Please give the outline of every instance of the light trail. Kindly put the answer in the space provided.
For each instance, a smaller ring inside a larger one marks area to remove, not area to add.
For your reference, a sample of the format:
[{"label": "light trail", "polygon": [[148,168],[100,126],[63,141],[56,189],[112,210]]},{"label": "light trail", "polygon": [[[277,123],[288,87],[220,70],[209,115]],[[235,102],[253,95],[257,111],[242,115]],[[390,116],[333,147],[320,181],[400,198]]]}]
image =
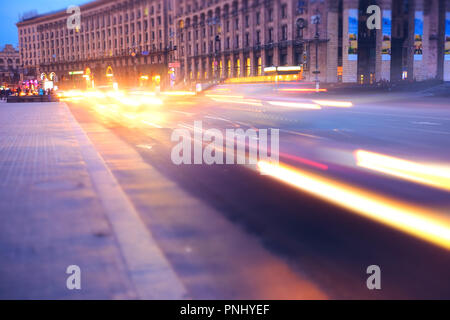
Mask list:
[{"label": "light trail", "polygon": [[322,106],[335,107],[344,108],[348,108],[353,107],[353,103],[351,102],[339,101],[321,100],[313,100],[313,102]]},{"label": "light trail", "polygon": [[212,98],[213,101],[217,102],[233,104],[247,105],[258,106],[262,107],[263,105],[261,101],[260,100],[252,99],[235,99],[217,98]]},{"label": "light trail", "polygon": [[156,124],[146,120],[141,120],[141,122],[149,126],[155,127],[156,128],[161,129],[162,127]]},{"label": "light trail", "polygon": [[328,170],[328,166],[324,164],[314,161],[308,159],[293,155],[284,153],[279,153],[280,157],[286,159],[294,161],[325,171]]},{"label": "light trail", "polygon": [[352,186],[341,183],[301,170],[282,165],[273,164],[269,162],[261,161],[257,164],[261,172],[306,192],[363,216],[384,224],[439,246],[450,251],[450,219],[441,214],[387,198],[377,194],[362,190]]},{"label": "light trail", "polygon": [[196,94],[195,92],[189,91],[169,91],[165,92],[161,92],[162,95],[171,96],[195,96]]},{"label": "light trail", "polygon": [[219,98],[234,99],[238,99],[242,100],[246,97],[242,96],[232,95],[227,95],[211,94],[205,94],[205,97],[214,98]]},{"label": "light trail", "polygon": [[450,191],[450,168],[426,164],[422,164],[393,157],[362,150],[358,150],[354,153],[357,160],[357,166],[383,173],[407,180],[445,190]]},{"label": "light trail", "polygon": [[318,104],[304,103],[293,102],[277,101],[268,101],[269,104],[274,106],[278,106],[290,108],[305,109],[320,110],[321,108]]},{"label": "light trail", "polygon": [[286,92],[327,92],[327,89],[318,89],[302,88],[286,88],[282,89],[278,89],[279,91]]}]

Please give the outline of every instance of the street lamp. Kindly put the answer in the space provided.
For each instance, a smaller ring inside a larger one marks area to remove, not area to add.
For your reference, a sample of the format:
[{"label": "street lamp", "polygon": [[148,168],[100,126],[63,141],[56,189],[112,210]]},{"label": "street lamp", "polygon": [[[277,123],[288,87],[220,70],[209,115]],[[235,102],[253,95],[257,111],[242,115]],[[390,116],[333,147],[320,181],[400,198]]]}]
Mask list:
[{"label": "street lamp", "polygon": [[208,18],[208,25],[213,27],[216,33],[215,37],[214,38],[213,48],[214,56],[213,69],[214,73],[213,76],[213,80],[214,82],[219,80],[220,82],[220,73],[219,68],[220,64],[218,60],[220,58],[221,40],[221,23],[220,18],[219,16],[216,16]]},{"label": "street lamp", "polygon": [[214,60],[215,68],[215,72],[214,76],[216,80],[220,81],[220,72],[219,67],[220,69],[220,64],[219,60],[220,58],[220,54],[221,40],[220,35],[216,35],[215,40],[215,62]]},{"label": "street lamp", "polygon": [[318,10],[316,10],[315,14],[312,18],[312,22],[315,26],[315,34],[314,38],[315,42],[315,70],[313,73],[315,74],[316,92],[319,92],[320,88],[319,76],[320,72],[319,70],[318,55],[318,48],[320,36],[319,31],[319,25],[321,22],[321,18]]}]

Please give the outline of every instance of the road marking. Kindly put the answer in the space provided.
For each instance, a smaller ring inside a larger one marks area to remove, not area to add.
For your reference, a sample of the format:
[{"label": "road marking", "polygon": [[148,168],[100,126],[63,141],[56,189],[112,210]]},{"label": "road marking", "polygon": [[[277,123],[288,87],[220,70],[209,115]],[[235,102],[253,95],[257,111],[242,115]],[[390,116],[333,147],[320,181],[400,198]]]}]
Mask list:
[{"label": "road marking", "polygon": [[203,117],[209,119],[213,120],[217,120],[227,122],[233,122],[227,119],[213,116],[206,115],[206,116]]},{"label": "road marking", "polygon": [[290,134],[291,134],[304,137],[317,139],[330,140],[327,138],[318,136],[310,134],[303,133],[290,130],[281,129],[280,131],[283,132]]},{"label": "road marking", "polygon": [[423,125],[438,126],[442,125],[441,123],[427,122],[416,122],[414,121],[410,123],[413,123],[411,124]]}]

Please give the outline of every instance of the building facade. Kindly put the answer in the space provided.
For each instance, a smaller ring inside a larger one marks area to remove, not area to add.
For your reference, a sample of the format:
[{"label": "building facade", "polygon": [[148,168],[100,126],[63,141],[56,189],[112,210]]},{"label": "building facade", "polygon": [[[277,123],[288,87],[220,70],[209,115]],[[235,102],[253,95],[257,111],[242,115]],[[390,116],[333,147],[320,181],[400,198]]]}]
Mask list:
[{"label": "building facade", "polygon": [[[304,80],[314,81],[318,75],[320,82],[372,83],[380,81],[444,79],[449,80],[450,47],[450,0],[233,0],[179,0],[177,7],[177,41],[182,73],[186,79],[195,81],[264,75],[264,67],[291,66],[302,66]],[[379,18],[379,26],[374,29],[369,28],[373,14]],[[374,11],[368,10],[373,5],[377,6]]]},{"label": "building facade", "polygon": [[18,23],[19,43],[23,67],[36,70],[38,77],[46,77],[63,85],[72,86],[91,86],[94,79],[97,84],[114,81],[127,85],[136,85],[141,78],[146,79],[157,74],[165,78],[168,63],[175,60],[173,43],[175,35],[172,27],[174,0],[98,0],[79,7],[80,26],[75,28],[67,26],[76,18],[76,11],[63,11],[35,17]]},{"label": "building facade", "polygon": [[[303,65],[305,71],[310,71],[310,63],[305,56],[315,36],[315,29],[308,27],[308,22],[311,16],[307,1],[279,0],[223,0],[215,1],[179,0],[177,7],[177,33],[178,53],[181,60],[181,72],[186,79],[193,80],[233,78],[260,76],[264,74],[264,68],[271,66],[296,66]],[[325,37],[318,40],[323,45]],[[319,25],[322,32],[323,26]]]},{"label": "building facade", "polygon": [[[76,29],[68,29],[67,22],[71,15],[63,11],[32,18],[18,23],[21,60],[22,68],[35,70],[37,75],[54,78],[63,83],[73,84],[94,81],[101,83],[110,80],[135,86],[140,79],[150,79],[159,74],[163,83],[176,80],[182,83],[211,81],[264,75],[266,67],[301,66],[304,81],[313,81],[318,77],[321,82],[368,83],[388,81],[441,79],[450,80],[450,0],[97,0],[80,7],[81,25]],[[371,28],[374,16],[378,19],[380,25]]]},{"label": "building facade", "polygon": [[19,51],[9,44],[7,44],[0,52],[0,86],[7,87],[12,85],[17,84],[20,79],[20,56]]}]

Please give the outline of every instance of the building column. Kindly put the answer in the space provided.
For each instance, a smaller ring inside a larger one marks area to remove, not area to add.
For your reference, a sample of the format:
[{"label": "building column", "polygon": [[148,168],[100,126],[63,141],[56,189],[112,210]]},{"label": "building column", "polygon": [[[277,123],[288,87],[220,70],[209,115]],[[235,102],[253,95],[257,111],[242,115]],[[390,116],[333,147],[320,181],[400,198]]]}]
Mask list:
[{"label": "building column", "polygon": [[213,74],[212,65],[213,59],[209,56],[207,56],[206,59],[206,75],[205,80],[212,80],[213,78]]},{"label": "building column", "polygon": [[262,75],[264,75],[264,69],[266,66],[267,60],[267,56],[266,49],[261,49],[260,53],[262,62]]},{"label": "building column", "polygon": [[[429,0],[425,1],[421,0],[415,0],[417,1],[415,22],[419,22],[418,27],[422,21],[423,26],[422,39],[422,46],[423,50],[421,56],[416,54],[414,57],[414,75],[417,81],[421,81],[431,79],[435,79],[437,75],[437,48],[438,50],[437,42],[438,38],[437,36],[438,32],[437,28],[438,24],[437,0]],[[420,31],[420,27],[415,29],[415,33]]]},{"label": "building column", "polygon": [[326,20],[327,22],[327,33],[325,38],[329,40],[326,45],[326,54],[327,60],[326,73],[326,77],[325,81],[328,83],[336,83],[338,80],[337,76],[338,60],[338,52],[339,12],[338,1],[329,1],[328,4],[328,11]]},{"label": "building column", "polygon": [[294,51],[295,45],[292,43],[287,46],[287,65],[289,66],[293,66],[295,65],[294,56]]},{"label": "building column", "polygon": [[[413,78],[417,81],[421,81],[425,80],[427,76],[425,68],[424,54],[426,50],[428,50],[428,42],[429,33],[425,25],[425,17],[424,13],[425,5],[423,0],[415,0],[415,7],[413,11],[413,17],[414,21],[413,26],[413,42],[412,44],[414,52],[413,53]],[[421,41],[417,41],[420,36]],[[421,46],[418,44],[421,42]]]},{"label": "building column", "polygon": [[[357,51],[358,35],[358,28],[359,4],[357,0],[343,0],[343,69],[343,83],[355,83],[359,80],[357,78],[358,56],[357,52],[354,51],[355,47]],[[350,39],[350,31],[353,31],[354,35],[356,32],[356,38]],[[348,30],[352,28],[354,30]]]},{"label": "building column", "polygon": [[250,52],[249,56],[250,58],[250,76],[252,77],[256,76],[256,73],[257,61],[255,57],[255,52],[254,54],[253,48]]},{"label": "building column", "polygon": [[245,60],[244,53],[242,51],[239,53],[240,67],[240,75],[241,77],[245,77],[246,76],[245,71],[245,65],[246,61]]},{"label": "building column", "polygon": [[439,23],[439,9],[438,0],[428,0],[424,5],[424,48],[423,65],[425,69],[425,75],[424,80],[429,79],[436,79],[438,74],[438,51],[439,29],[438,31]]},{"label": "building column", "polygon": [[376,81],[390,81],[391,69],[392,54],[391,50],[392,46],[392,0],[383,0],[380,5],[381,9],[381,15],[382,21],[381,26],[381,30],[377,30],[376,39],[376,60],[375,73]]},{"label": "building column", "polygon": [[445,34],[444,39],[444,68],[443,77],[444,81],[450,81],[450,0],[446,0],[444,5],[445,9],[445,13],[444,34]]},{"label": "building column", "polygon": [[273,65],[275,66],[279,66],[280,64],[280,59],[279,50],[280,52],[278,45],[277,45],[273,47]]},{"label": "building column", "polygon": [[[227,78],[227,62],[224,54],[222,52],[220,59],[222,64],[222,68],[220,72],[219,70],[219,77],[222,79]],[[220,69],[220,65],[219,63],[219,67]],[[221,76],[220,74],[221,71]]]},{"label": "building column", "polygon": [[231,75],[231,78],[236,78],[237,76],[235,68],[236,68],[235,66],[236,60],[235,62],[235,57],[234,53],[231,53],[229,57],[229,58],[231,62],[231,73],[230,71]]},{"label": "building column", "polygon": [[[189,58],[188,60],[187,56],[183,59],[184,61],[184,81],[186,82],[190,81],[190,77],[188,64],[190,63]],[[191,67],[192,69],[192,66]]]},{"label": "building column", "polygon": [[200,64],[201,62],[199,58],[193,58],[193,78],[194,82],[198,82],[200,79],[201,72],[200,68]]}]

